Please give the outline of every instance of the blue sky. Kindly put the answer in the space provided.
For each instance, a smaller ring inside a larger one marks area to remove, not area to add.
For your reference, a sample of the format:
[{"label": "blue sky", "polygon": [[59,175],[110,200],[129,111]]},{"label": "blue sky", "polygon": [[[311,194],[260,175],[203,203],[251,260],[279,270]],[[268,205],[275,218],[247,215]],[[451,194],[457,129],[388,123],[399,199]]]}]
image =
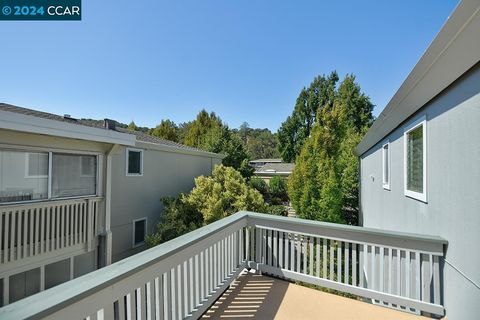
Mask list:
[{"label": "blue sky", "polygon": [[376,106],[375,115],[380,112],[406,77],[453,10],[458,0],[342,1],[225,1],[195,0],[169,1],[149,0],[139,1],[83,0],[82,22],[48,22],[0,21],[0,101],[59,114],[101,119],[108,117],[127,123],[133,120],[140,126],[153,126],[165,118],[178,122],[192,120],[201,108],[216,112],[230,127],[237,127],[245,120],[252,127],[266,127],[275,131],[291,112],[299,91],[318,74],[327,74],[336,69],[341,78],[347,73],[354,73],[363,90]]}]

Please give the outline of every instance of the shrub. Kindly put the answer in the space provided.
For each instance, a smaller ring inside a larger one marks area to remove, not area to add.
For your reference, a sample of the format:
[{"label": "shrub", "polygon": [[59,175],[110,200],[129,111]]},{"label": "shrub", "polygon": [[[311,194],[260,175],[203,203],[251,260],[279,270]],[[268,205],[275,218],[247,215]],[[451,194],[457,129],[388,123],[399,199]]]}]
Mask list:
[{"label": "shrub", "polygon": [[217,165],[214,170],[212,176],[209,177],[201,176],[195,179],[195,187],[189,194],[182,197],[182,200],[195,208],[202,213],[204,221],[207,224],[242,210],[257,211],[262,212],[265,208],[265,202],[260,192],[247,185],[246,181],[238,171],[231,167],[227,167],[222,165]]},{"label": "shrub", "polygon": [[287,186],[285,179],[279,176],[275,176],[270,179],[269,184],[269,189],[273,204],[277,204],[288,201]]},{"label": "shrub", "polygon": [[265,200],[268,200],[269,196],[269,189],[267,184],[264,180],[259,177],[252,177],[249,182],[249,185],[253,188],[260,192],[263,196]]},{"label": "shrub", "polygon": [[283,216],[287,216],[288,214],[287,208],[285,206],[281,205],[271,205],[267,207],[267,211],[265,212],[274,215]]},{"label": "shrub", "polygon": [[170,240],[184,234],[196,229],[203,225],[203,216],[195,207],[183,201],[181,196],[177,198],[171,197],[162,198],[161,201],[164,207],[164,211],[156,227],[156,231],[152,234],[147,235],[145,239],[147,246],[151,247]]}]

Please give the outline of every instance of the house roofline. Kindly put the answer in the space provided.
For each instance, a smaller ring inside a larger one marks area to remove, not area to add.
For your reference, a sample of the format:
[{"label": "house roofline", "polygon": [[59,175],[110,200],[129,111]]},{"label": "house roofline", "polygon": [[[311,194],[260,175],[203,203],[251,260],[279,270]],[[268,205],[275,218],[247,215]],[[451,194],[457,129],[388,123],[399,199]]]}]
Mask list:
[{"label": "house roofline", "polygon": [[198,150],[188,149],[183,148],[174,146],[164,145],[156,143],[137,140],[135,145],[140,148],[150,149],[155,150],[181,154],[201,156],[210,158],[223,159],[227,155],[210,152]]},{"label": "house roofline", "polygon": [[478,41],[478,33],[480,29],[480,0],[466,0],[460,2],[430,45],[385,108],[380,114],[367,133],[355,150],[357,156],[365,153],[406,120],[450,85],[457,79],[480,61],[480,41]]},{"label": "house roofline", "polygon": [[136,138],[132,135],[104,129],[91,127],[48,119],[40,118],[39,117],[0,110],[0,129],[3,129],[52,136],[68,138],[91,141],[124,145],[131,146],[135,145]]}]

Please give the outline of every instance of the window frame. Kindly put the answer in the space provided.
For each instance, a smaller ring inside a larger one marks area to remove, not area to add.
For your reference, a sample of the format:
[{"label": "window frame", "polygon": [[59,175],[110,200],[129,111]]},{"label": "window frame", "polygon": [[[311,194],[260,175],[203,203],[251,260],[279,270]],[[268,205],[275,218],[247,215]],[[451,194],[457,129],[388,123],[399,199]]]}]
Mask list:
[{"label": "window frame", "polygon": [[[389,140],[387,140],[382,146],[382,185],[384,189],[389,191],[391,190],[390,186],[391,178],[391,148]],[[388,181],[385,180],[385,159],[386,153],[388,157],[387,160],[388,171],[387,173],[388,177]],[[387,149],[384,148],[387,146]],[[388,150],[387,151],[387,152],[384,151]]]},{"label": "window frame", "polygon": [[[133,148],[126,148],[125,159],[125,168],[126,176],[131,177],[138,177],[143,176],[144,172],[144,164],[143,166],[144,158],[144,151],[143,149]],[[140,173],[130,173],[128,172],[129,166],[129,153],[130,151],[135,152],[139,152],[140,154]]]},{"label": "window frame", "polygon": [[[411,198],[427,203],[427,142],[427,122],[426,115],[424,115],[419,117],[406,126],[404,128],[404,132],[403,136],[404,142],[404,195]],[[423,175],[422,179],[423,183],[423,192],[419,192],[408,190],[407,186],[408,172],[408,158],[407,154],[408,144],[408,134],[412,131],[420,127],[422,125],[423,149],[423,157],[422,161],[423,169]]]},{"label": "window frame", "polygon": [[[45,202],[50,201],[57,201],[73,199],[77,199],[97,197],[100,195],[100,167],[101,163],[100,158],[101,153],[89,151],[75,150],[53,149],[41,147],[19,146],[15,146],[3,144],[0,143],[0,149],[5,150],[9,150],[18,152],[33,153],[48,153],[48,175],[44,177],[47,178],[47,198],[43,199],[5,202],[0,203],[0,207],[4,206],[24,204]],[[77,155],[82,156],[80,155],[96,156],[96,179],[95,183],[96,187],[95,193],[96,194],[66,197],[52,197],[52,161],[54,153]],[[33,176],[25,176],[25,178],[31,177]]]},{"label": "window frame", "polygon": [[[141,217],[143,218],[139,218],[132,221],[132,248],[134,248],[142,246],[145,244],[145,238],[147,234],[148,221],[147,217]],[[145,230],[144,239],[142,242],[136,243],[135,242],[135,237],[136,223],[140,221],[145,221]]]},{"label": "window frame", "polygon": [[[41,151],[35,152],[25,151],[19,150],[19,152],[25,152],[25,173],[24,177],[27,178],[48,178],[50,174],[49,169],[49,156],[50,156],[49,152],[39,152]],[[30,175],[29,172],[30,154],[43,154],[47,155],[47,174],[45,175]]]}]

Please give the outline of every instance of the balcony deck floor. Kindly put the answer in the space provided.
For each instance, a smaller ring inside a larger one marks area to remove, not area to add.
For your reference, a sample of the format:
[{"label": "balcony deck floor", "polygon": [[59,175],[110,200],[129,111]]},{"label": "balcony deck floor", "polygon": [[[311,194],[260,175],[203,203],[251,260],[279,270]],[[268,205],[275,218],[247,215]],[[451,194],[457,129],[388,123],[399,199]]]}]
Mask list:
[{"label": "balcony deck floor", "polygon": [[427,319],[427,318],[343,297],[294,284],[278,279],[251,273],[243,273],[208,311],[203,315],[202,319],[260,319],[264,320],[273,319],[310,319],[361,320],[365,319],[372,320],[380,319],[385,320],[414,320]]}]

